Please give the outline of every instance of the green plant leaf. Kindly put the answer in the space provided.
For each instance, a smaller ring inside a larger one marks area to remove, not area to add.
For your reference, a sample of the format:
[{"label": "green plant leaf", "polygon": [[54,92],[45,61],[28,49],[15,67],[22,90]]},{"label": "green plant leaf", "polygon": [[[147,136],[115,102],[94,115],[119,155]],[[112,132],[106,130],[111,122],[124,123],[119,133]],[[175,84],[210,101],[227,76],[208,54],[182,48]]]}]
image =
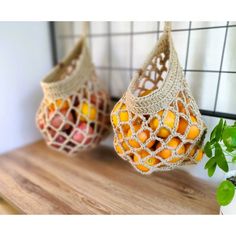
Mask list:
[{"label": "green plant leaf", "polygon": [[204,149],[205,154],[209,157],[212,157],[212,149],[211,144],[209,141],[205,144]]},{"label": "green plant leaf", "polygon": [[208,169],[211,167],[216,164],[216,160],[213,156],[213,158],[210,158],[205,165],[205,167],[203,168]]},{"label": "green plant leaf", "polygon": [[223,119],[221,118],[216,130],[215,137],[215,141],[217,142],[221,140],[222,138],[222,133],[224,125]]},{"label": "green plant leaf", "polygon": [[236,127],[232,126],[227,126],[224,130],[223,134],[222,135],[223,141],[226,147],[229,148],[234,148],[232,149],[236,148]]},{"label": "green plant leaf", "polygon": [[219,124],[218,123],[212,131],[210,135],[210,142],[213,143],[215,142],[216,131]]},{"label": "green plant leaf", "polygon": [[217,142],[221,140],[222,132],[224,128],[226,125],[226,121],[224,122],[222,118],[221,118],[219,122],[215,127],[211,133],[210,138],[210,143],[213,144],[216,142]]},{"label": "green plant leaf", "polygon": [[228,164],[226,160],[225,155],[223,152],[221,147],[219,143],[216,143],[215,146],[215,157],[217,165],[223,170],[223,171],[228,172],[229,169]]},{"label": "green plant leaf", "polygon": [[213,165],[208,168],[208,176],[211,177],[212,177],[216,169],[217,164],[215,162]]},{"label": "green plant leaf", "polygon": [[234,196],[235,192],[235,187],[233,183],[227,180],[226,180],[222,182],[217,189],[216,195],[217,203],[218,201],[219,205],[224,206],[228,205],[232,200]]},{"label": "green plant leaf", "polygon": [[232,159],[232,163],[236,164],[236,157],[235,155]]},{"label": "green plant leaf", "polygon": [[232,153],[230,152],[234,151],[234,148],[228,147],[227,147],[226,151]]}]

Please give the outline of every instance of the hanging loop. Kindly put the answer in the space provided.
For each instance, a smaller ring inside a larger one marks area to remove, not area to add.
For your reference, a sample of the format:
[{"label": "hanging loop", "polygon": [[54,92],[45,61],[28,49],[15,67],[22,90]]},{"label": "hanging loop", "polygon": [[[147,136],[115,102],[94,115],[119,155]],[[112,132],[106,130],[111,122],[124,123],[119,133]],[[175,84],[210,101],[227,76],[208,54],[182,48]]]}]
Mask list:
[{"label": "hanging loop", "polygon": [[87,38],[89,31],[89,21],[83,21],[82,26],[82,36],[85,38]]},{"label": "hanging loop", "polygon": [[164,30],[165,33],[170,33],[171,31],[171,22],[169,21],[165,21]]}]

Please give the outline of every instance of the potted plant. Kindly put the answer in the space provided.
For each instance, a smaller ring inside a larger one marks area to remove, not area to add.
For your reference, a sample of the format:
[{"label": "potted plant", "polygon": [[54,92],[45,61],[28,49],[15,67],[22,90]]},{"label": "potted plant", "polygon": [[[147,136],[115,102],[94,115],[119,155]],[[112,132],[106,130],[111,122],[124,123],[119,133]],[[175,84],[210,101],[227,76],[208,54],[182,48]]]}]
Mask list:
[{"label": "potted plant", "polygon": [[228,125],[227,122],[220,119],[219,123],[216,126],[211,133],[210,140],[206,143],[204,147],[204,151],[206,155],[209,159],[205,165],[205,169],[207,169],[209,177],[211,177],[214,175],[216,168],[220,168],[222,170],[226,173],[225,178],[220,184],[217,189],[216,196],[217,201],[221,207],[221,214],[236,214],[236,198],[235,194],[236,182],[236,168],[234,171],[233,169],[236,162],[236,122],[232,125]]}]

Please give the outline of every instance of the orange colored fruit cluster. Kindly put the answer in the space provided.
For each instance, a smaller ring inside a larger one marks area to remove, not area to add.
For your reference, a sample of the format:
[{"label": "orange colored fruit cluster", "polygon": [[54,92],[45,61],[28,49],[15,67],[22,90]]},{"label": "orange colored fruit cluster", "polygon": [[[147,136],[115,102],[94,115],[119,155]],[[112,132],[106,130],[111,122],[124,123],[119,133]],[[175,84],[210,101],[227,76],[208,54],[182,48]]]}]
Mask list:
[{"label": "orange colored fruit cluster", "polygon": [[67,146],[64,151],[68,152],[79,144],[86,145],[92,145],[100,142],[101,136],[96,137],[96,133],[103,135],[108,131],[109,122],[109,102],[107,102],[107,95],[105,91],[99,91],[89,94],[83,90],[81,95],[74,95],[64,99],[58,99],[52,102],[45,100],[44,104],[42,107],[40,117],[37,121],[38,126],[44,135],[49,144],[58,150],[62,145]]},{"label": "orange colored fruit cluster", "polygon": [[[142,116],[134,114],[128,110],[124,102],[121,99],[114,107],[111,114],[111,121],[115,132],[114,145],[116,152],[121,156],[126,158],[128,157],[138,170],[142,172],[149,172],[151,167],[169,165],[174,164],[180,161],[186,161],[190,158],[196,162],[199,162],[203,156],[203,152],[201,148],[197,147],[194,143],[199,137],[200,133],[200,129],[199,129],[196,116],[186,107],[179,101],[176,102],[178,109],[177,113],[175,109],[163,110],[159,111],[155,116],[145,115]],[[149,94],[151,90],[141,92],[141,96],[145,96]],[[179,115],[176,113],[182,114],[184,115]]]}]

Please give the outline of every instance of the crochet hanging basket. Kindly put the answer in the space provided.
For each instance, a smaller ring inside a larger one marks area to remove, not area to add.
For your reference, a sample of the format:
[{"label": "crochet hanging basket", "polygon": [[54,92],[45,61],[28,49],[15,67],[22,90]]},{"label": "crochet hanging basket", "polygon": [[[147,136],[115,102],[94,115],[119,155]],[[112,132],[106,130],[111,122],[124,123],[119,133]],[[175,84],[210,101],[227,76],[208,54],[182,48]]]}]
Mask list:
[{"label": "crochet hanging basket", "polygon": [[49,147],[70,154],[74,154],[80,151],[90,149],[96,147],[100,142],[108,133],[110,126],[109,113],[110,115],[110,100],[106,91],[100,87],[96,76],[94,67],[91,61],[90,54],[86,44],[86,34],[84,34],[67,58],[63,62],[58,64],[46,78],[41,83],[44,93],[44,97],[36,116],[36,123],[45,140]]},{"label": "crochet hanging basket", "polygon": [[198,107],[190,91],[185,79],[174,48],[171,35],[170,23],[166,21],[164,32],[162,36],[140,71],[136,72],[127,91],[114,107],[111,114],[111,120],[115,135],[114,138],[114,146],[117,153],[125,160],[129,161],[136,170],[143,174],[149,174],[155,171],[161,171],[170,170],[180,165],[197,163],[202,159],[203,153],[201,148],[206,131],[206,127],[202,120]]}]

